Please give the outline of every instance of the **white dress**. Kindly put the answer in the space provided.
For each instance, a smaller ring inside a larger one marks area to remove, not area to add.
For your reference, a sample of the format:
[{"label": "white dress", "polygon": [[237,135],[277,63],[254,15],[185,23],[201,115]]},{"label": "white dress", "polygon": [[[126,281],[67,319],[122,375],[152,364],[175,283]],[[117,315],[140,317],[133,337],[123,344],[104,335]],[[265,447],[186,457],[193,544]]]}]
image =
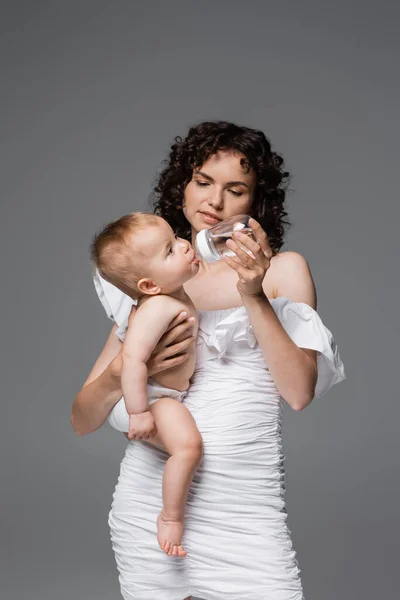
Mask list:
[{"label": "white dress", "polygon": [[[164,453],[142,442],[129,442],[122,464],[109,517],[112,543],[117,563],[122,594],[125,600],[184,600],[188,595],[205,600],[303,600],[299,570],[288,527],[284,498],[284,470],[281,440],[281,399],[254,336],[245,307],[224,310],[200,311],[196,371],[184,403],[190,410],[203,437],[204,457],[193,481],[187,502],[184,541],[188,556],[183,559],[167,557],[157,546],[156,519],[161,507],[161,480],[166,457]],[[307,305],[279,298],[270,301],[285,329],[298,346],[317,350],[319,375],[316,392],[318,397],[344,378],[343,365],[331,334],[323,325],[317,313]],[[97,277],[94,285],[107,312],[122,328],[133,301]],[[127,431],[128,418],[122,398],[110,414],[109,423],[119,431]]]}]

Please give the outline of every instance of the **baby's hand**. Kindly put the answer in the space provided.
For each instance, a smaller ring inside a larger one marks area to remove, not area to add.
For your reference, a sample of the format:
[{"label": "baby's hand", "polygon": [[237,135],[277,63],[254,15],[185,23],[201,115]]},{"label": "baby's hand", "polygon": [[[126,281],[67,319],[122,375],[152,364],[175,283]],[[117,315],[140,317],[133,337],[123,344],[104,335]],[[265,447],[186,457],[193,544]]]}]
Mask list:
[{"label": "baby's hand", "polygon": [[146,440],[156,435],[156,428],[154,419],[150,411],[146,411],[146,412],[138,414],[131,414],[129,417],[129,424],[128,439],[139,440]]}]

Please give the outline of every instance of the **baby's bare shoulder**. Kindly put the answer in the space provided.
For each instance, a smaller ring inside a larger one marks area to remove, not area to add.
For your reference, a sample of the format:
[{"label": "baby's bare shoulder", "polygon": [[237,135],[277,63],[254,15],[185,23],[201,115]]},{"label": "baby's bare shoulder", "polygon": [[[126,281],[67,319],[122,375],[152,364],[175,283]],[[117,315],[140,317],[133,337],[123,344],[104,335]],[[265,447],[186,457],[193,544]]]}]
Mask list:
[{"label": "baby's bare shoulder", "polygon": [[146,298],[140,305],[137,311],[137,313],[143,316],[150,314],[161,314],[159,313],[167,314],[172,318],[181,312],[181,311],[186,309],[186,305],[182,301],[170,296],[163,294],[160,294]]}]

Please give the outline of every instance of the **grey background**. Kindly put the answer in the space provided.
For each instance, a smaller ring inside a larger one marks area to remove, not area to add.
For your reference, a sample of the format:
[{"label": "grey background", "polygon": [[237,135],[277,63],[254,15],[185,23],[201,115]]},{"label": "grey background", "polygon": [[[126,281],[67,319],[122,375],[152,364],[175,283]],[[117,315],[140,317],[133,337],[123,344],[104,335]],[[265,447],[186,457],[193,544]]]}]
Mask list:
[{"label": "grey background", "polygon": [[372,600],[397,596],[399,523],[398,280],[399,44],[398,29],[399,9],[394,2],[317,2],[151,2],[84,0],[77,2],[1,2],[1,10],[1,292],[2,335],[1,506],[1,597],[7,600],[109,600],[120,596],[106,520],[125,440],[107,427],[85,438],[76,437],[69,425],[70,405],[107,337],[110,326],[92,287],[87,249],[93,232],[109,220],[132,210],[146,208],[152,181],[174,135],[185,135],[189,123],[220,118],[263,129],[283,155],[293,175],[288,203],[293,224],[286,247],[303,252],[310,263],[318,289],[320,314],[335,334],[346,366],[347,380],[299,414],[285,409],[284,426],[289,522],[300,563],[307,600]]}]

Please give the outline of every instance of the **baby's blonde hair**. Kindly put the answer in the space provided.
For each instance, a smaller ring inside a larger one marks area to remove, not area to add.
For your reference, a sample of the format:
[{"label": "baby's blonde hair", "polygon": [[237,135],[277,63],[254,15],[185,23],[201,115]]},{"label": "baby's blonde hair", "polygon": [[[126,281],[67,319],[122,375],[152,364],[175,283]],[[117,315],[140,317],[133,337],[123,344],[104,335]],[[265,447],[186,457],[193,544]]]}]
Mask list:
[{"label": "baby's blonde hair", "polygon": [[90,249],[91,259],[102,277],[126,294],[135,299],[139,298],[142,294],[137,287],[137,282],[145,276],[141,269],[139,258],[141,254],[139,247],[137,251],[138,261],[136,265],[132,255],[132,246],[128,245],[127,241],[129,237],[151,225],[159,225],[161,218],[155,215],[141,212],[136,212],[123,216],[108,224],[94,237]]}]

